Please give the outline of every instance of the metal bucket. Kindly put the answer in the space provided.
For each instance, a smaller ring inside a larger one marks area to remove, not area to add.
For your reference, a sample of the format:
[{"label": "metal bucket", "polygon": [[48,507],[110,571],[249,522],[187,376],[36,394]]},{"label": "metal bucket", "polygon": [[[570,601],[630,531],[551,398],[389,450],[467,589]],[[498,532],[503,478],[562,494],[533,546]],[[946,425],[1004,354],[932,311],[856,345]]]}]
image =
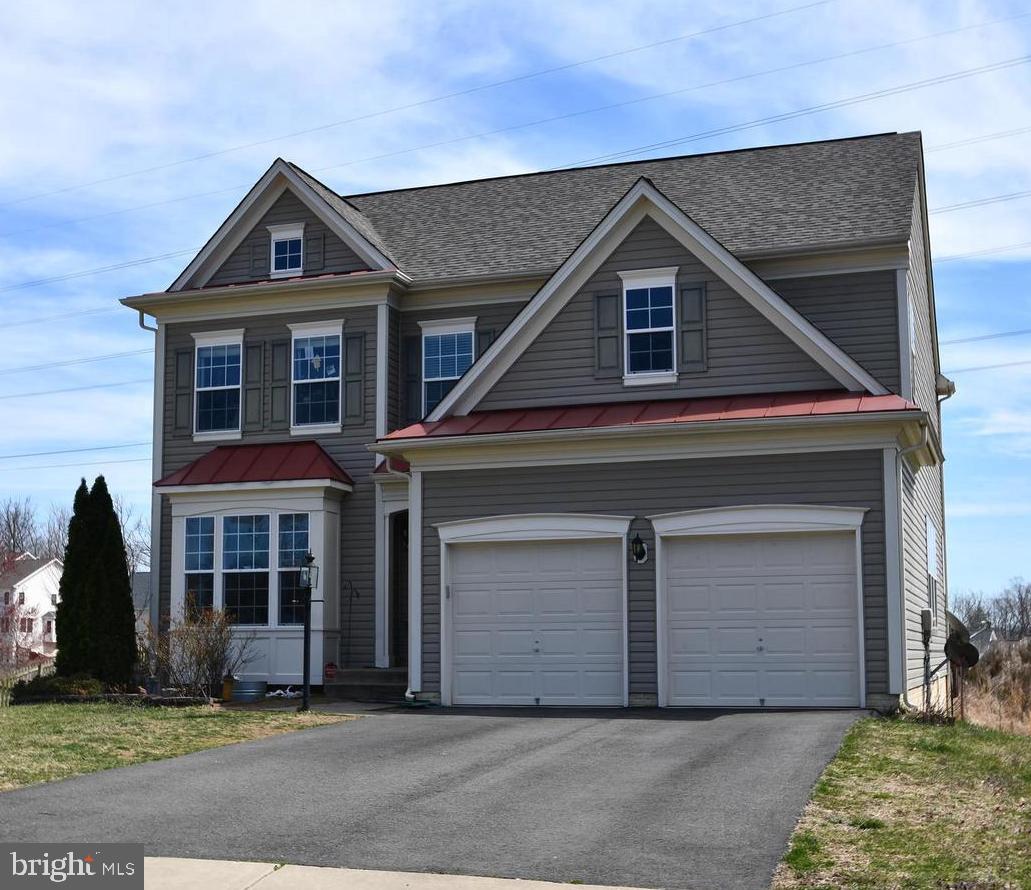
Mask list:
[{"label": "metal bucket", "polygon": [[236,680],[233,687],[232,700],[242,702],[251,702],[263,700],[265,697],[267,689],[267,681],[263,680]]}]

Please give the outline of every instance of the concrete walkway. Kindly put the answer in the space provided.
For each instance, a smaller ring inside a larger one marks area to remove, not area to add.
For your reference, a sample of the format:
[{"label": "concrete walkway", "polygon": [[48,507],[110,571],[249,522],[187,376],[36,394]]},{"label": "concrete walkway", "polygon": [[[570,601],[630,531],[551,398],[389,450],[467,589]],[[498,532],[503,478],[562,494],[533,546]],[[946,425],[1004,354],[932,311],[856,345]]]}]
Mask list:
[{"label": "concrete walkway", "polygon": [[[279,866],[270,863],[154,857],[147,857],[145,864],[145,890],[209,890],[215,886],[223,890],[291,890],[298,887],[307,890],[430,890],[556,890],[570,885],[542,881],[453,875],[287,865]],[[633,890],[633,888],[579,884],[580,890]]]}]

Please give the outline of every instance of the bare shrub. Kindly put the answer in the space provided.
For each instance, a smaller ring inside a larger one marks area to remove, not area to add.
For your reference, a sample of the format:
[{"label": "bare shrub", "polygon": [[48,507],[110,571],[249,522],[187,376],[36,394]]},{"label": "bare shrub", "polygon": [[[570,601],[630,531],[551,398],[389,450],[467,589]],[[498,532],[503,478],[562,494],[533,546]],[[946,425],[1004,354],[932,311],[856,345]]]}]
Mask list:
[{"label": "bare shrub", "polygon": [[204,610],[185,620],[175,619],[166,632],[159,633],[148,623],[143,643],[144,657],[152,674],[160,678],[165,686],[193,696],[210,697],[220,689],[223,679],[238,672],[254,659],[253,646],[255,638],[253,634],[241,634],[236,630],[228,614],[221,610]]},{"label": "bare shrub", "polygon": [[[1031,639],[1018,642],[998,642],[983,654],[978,664],[968,672],[967,678],[982,713],[990,719],[990,725],[1012,729],[1031,726]],[[979,711],[975,705],[975,715]]]}]

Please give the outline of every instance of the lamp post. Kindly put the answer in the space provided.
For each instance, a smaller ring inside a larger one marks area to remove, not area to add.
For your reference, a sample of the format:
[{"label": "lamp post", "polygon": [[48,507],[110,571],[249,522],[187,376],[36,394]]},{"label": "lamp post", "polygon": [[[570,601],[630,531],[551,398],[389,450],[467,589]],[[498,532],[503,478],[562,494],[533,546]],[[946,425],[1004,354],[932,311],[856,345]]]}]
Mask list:
[{"label": "lamp post", "polygon": [[314,564],[315,556],[308,551],[299,570],[298,583],[302,595],[304,611],[303,636],[303,696],[299,711],[306,712],[310,710],[311,650],[311,615],[312,591],[317,587],[319,570]]}]

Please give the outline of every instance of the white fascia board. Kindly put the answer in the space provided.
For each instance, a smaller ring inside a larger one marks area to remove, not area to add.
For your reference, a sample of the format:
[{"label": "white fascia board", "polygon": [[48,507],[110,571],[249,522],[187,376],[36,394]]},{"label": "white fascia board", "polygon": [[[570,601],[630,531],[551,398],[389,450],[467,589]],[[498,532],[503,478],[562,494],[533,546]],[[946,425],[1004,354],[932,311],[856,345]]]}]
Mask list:
[{"label": "white fascia board", "polygon": [[446,319],[447,318],[420,321],[418,323],[423,335],[441,333],[475,333],[476,316],[467,317]]},{"label": "white fascia board", "polygon": [[63,571],[63,566],[58,559],[54,558],[36,569],[28,575],[19,580],[12,588],[13,591],[18,591],[26,584],[36,577],[45,570],[56,563],[62,566]]},{"label": "white fascia board", "polygon": [[277,159],[255,185],[171,286],[170,291],[181,291],[195,277],[200,278],[194,286],[202,287],[243,240],[268,209],[288,188],[346,244],[374,269],[390,269],[395,265],[375,247],[313,189],[283,159]]},{"label": "white fascia board", "polygon": [[431,421],[469,413],[497,382],[611,252],[639,221],[649,215],[849,391],[867,391],[878,396],[889,391],[810,323],[648,181],[641,179],[621,198],[601,222],[572,253],[508,327],[427,418]]},{"label": "white fascia board", "polygon": [[168,495],[206,495],[214,493],[240,494],[293,491],[301,491],[305,490],[316,491],[332,490],[348,493],[353,492],[353,486],[336,480],[324,479],[305,479],[264,482],[221,483],[190,485],[155,486],[160,493]]}]

